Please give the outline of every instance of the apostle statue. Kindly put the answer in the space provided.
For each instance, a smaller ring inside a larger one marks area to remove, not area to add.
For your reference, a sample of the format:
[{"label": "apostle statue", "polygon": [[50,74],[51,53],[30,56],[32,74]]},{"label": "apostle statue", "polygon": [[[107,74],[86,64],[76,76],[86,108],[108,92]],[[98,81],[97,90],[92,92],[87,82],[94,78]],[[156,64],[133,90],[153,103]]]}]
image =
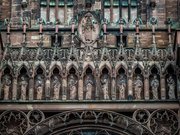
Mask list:
[{"label": "apostle statue", "polygon": [[134,90],[135,94],[134,92],[135,98],[135,99],[140,100],[141,99],[141,95],[143,87],[143,83],[141,77],[139,76],[137,76],[135,81],[134,84]]},{"label": "apostle statue", "polygon": [[60,89],[61,85],[59,78],[56,76],[53,77],[53,83],[52,81],[53,85],[52,83],[53,87],[53,98],[54,100],[58,100],[59,98]]},{"label": "apostle statue", "polygon": [[21,94],[20,99],[22,100],[26,100],[26,96],[28,83],[25,77],[26,76],[21,76],[20,85]]},{"label": "apostle statue", "polygon": [[69,77],[69,86],[70,96],[70,100],[75,100],[77,96],[77,81],[75,75],[71,74]]},{"label": "apostle statue", "polygon": [[171,74],[167,79],[168,93],[169,99],[175,99],[175,82]]},{"label": "apostle statue", "polygon": [[85,99],[87,100],[91,100],[92,99],[93,85],[94,84],[92,78],[92,76],[91,75],[87,75],[86,81],[85,84]]},{"label": "apostle statue", "polygon": [[154,75],[152,79],[150,84],[152,92],[153,98],[154,99],[158,99],[158,91],[159,85],[159,81],[157,77],[157,75]]},{"label": "apostle statue", "polygon": [[126,80],[124,75],[120,75],[120,77],[117,85],[118,87],[119,95],[119,99],[125,99],[125,95],[126,85]]},{"label": "apostle statue", "polygon": [[109,90],[108,92],[109,86],[109,80],[108,75],[104,75],[101,79],[101,83],[103,95],[103,99],[105,100],[109,100],[110,99],[109,96]]},{"label": "apostle statue", "polygon": [[9,92],[10,94],[10,88],[12,83],[11,78],[9,75],[5,75],[4,78],[4,83],[3,81],[4,87],[3,85],[4,91],[4,100],[9,100],[9,94],[10,96]]},{"label": "apostle statue", "polygon": [[36,84],[37,98],[36,96],[37,100],[42,100],[43,94],[44,83],[43,80],[42,75],[38,75],[37,77]]}]

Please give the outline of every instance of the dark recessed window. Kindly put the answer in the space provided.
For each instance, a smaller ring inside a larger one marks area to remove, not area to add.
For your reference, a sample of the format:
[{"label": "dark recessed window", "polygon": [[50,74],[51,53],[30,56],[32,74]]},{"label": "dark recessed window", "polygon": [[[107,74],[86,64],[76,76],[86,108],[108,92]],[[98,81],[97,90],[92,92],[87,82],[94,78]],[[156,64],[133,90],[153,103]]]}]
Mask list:
[{"label": "dark recessed window", "polygon": [[[54,47],[55,40],[56,40],[54,35],[52,36],[51,37],[51,46]],[[62,37],[60,36],[58,36],[58,40],[59,48],[61,45]]]},{"label": "dark recessed window", "polygon": [[43,19],[47,22],[52,22],[48,24],[53,24],[57,19],[60,20],[61,25],[62,24],[69,24],[69,23],[73,16],[73,0],[67,0],[65,3],[65,0],[41,0],[40,4],[41,8],[41,18]]},{"label": "dark recessed window", "polygon": [[[127,36],[125,35],[123,35],[123,42],[125,48],[127,45]],[[116,44],[119,48],[120,44],[120,36],[117,36],[117,44]]]},{"label": "dark recessed window", "polygon": [[112,0],[114,1],[110,0],[104,0],[104,18],[106,18],[107,19],[109,23],[118,23],[120,15],[121,13],[122,18],[126,20],[126,22],[130,21],[130,17],[132,21],[133,20],[137,17],[137,0],[131,0],[129,4],[128,1],[129,0]]}]

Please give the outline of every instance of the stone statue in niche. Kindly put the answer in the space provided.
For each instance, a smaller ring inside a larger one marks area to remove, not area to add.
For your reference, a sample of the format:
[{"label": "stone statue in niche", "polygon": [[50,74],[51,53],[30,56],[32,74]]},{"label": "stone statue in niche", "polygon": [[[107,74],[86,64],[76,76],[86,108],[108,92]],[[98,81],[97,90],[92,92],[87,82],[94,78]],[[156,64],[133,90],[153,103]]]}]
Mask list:
[{"label": "stone statue in niche", "polygon": [[70,96],[70,100],[75,100],[77,96],[77,80],[75,75],[71,74],[69,77],[69,86]]},{"label": "stone statue in niche", "polygon": [[150,84],[152,92],[153,98],[154,99],[158,99],[158,91],[159,85],[159,81],[157,77],[157,75],[153,75],[153,77]]},{"label": "stone statue in niche", "polygon": [[36,96],[37,100],[41,100],[43,96],[43,92],[44,84],[43,80],[42,75],[38,75],[36,81],[36,85],[35,83],[36,87],[37,95],[36,94],[37,98]]},{"label": "stone statue in niche", "polygon": [[25,77],[26,76],[21,76],[20,85],[21,94],[20,99],[22,100],[26,100],[26,96],[28,83]]},{"label": "stone statue in niche", "polygon": [[134,92],[135,98],[135,99],[140,100],[141,99],[141,95],[143,87],[143,83],[141,77],[138,75],[135,80],[134,85],[134,90],[135,94]]},{"label": "stone statue in niche", "polygon": [[53,86],[53,98],[54,100],[58,100],[59,98],[60,89],[61,85],[59,78],[56,76],[55,77],[54,75],[52,84]]},{"label": "stone statue in niche", "polygon": [[93,85],[94,84],[93,80],[92,75],[87,75],[87,77],[85,83],[85,99],[87,100],[91,100],[92,99]]},{"label": "stone statue in niche", "polygon": [[125,95],[126,85],[126,81],[125,76],[126,75],[122,74],[120,76],[117,84],[119,93],[119,99],[125,99]]},{"label": "stone statue in niche", "polygon": [[175,99],[175,82],[171,74],[167,79],[168,93],[169,99]]},{"label": "stone statue in niche", "polygon": [[5,81],[3,81],[4,87],[3,85],[4,91],[4,100],[8,100],[9,98],[10,88],[12,83],[11,78],[9,75],[5,75],[3,80]]},{"label": "stone statue in niche", "polygon": [[109,96],[109,90],[108,92],[109,86],[109,79],[107,74],[106,74],[104,75],[103,75],[101,79],[101,83],[103,95],[103,99],[105,100],[109,100],[110,99]]}]

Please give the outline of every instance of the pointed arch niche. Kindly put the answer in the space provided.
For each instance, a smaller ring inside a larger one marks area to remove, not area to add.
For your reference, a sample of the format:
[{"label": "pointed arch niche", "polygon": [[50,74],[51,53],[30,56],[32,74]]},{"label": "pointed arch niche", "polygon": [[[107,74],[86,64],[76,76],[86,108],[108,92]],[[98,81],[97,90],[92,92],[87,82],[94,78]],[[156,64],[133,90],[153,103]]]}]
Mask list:
[{"label": "pointed arch niche", "polygon": [[136,67],[134,71],[133,78],[133,95],[135,100],[140,100],[144,99],[144,88],[143,79],[144,81],[143,74],[141,69],[142,68]]},{"label": "pointed arch niche", "polygon": [[175,71],[172,65],[169,65],[166,69],[166,78],[165,76],[166,80],[166,99],[170,99],[171,100],[176,99],[177,95],[177,84],[176,80],[178,80],[176,78]]},{"label": "pointed arch niche", "polygon": [[60,71],[58,67],[54,67],[51,74],[51,90],[50,91],[51,99],[56,100],[61,100],[62,98],[62,78],[60,74]]},{"label": "pointed arch niche", "polygon": [[3,83],[2,88],[2,97],[4,100],[8,100],[12,99],[12,80],[13,82],[12,78],[12,74],[11,76],[12,72],[12,71],[10,67],[8,66],[4,69],[3,74],[1,79],[2,85]]},{"label": "pointed arch niche", "polygon": [[83,87],[84,85],[83,99],[86,100],[95,100],[95,81],[93,73],[93,70],[89,67],[85,70],[84,77],[84,82],[83,80],[84,84]]},{"label": "pointed arch niche", "polygon": [[111,79],[110,72],[107,67],[104,67],[101,72],[100,81],[101,84],[100,97],[101,100],[110,100],[111,98]]},{"label": "pointed arch niche", "polygon": [[19,71],[18,79],[19,85],[18,84],[17,98],[21,100],[25,100],[28,99],[28,90],[29,82],[28,84],[29,80],[29,76],[27,68],[24,66],[22,66]]},{"label": "pointed arch niche", "polygon": [[78,98],[78,78],[77,73],[78,73],[75,69],[74,67],[71,67],[69,71],[68,80],[68,86],[67,99],[70,100],[77,100]]},{"label": "pointed arch niche", "polygon": [[127,99],[128,92],[127,89],[127,79],[126,72],[122,66],[121,69],[120,67],[117,73],[116,82],[116,99],[119,100],[123,100]]},{"label": "pointed arch niche", "polygon": [[44,92],[45,84],[44,79],[45,75],[44,74],[45,72],[41,66],[38,66],[36,70],[36,72],[34,86],[35,87],[34,92],[35,98],[33,99],[40,100],[44,99],[45,95],[45,90]]},{"label": "pointed arch niche", "polygon": [[160,72],[156,66],[153,66],[150,71],[149,82],[150,89],[149,93],[150,95],[150,99],[157,100],[161,98],[160,82]]}]

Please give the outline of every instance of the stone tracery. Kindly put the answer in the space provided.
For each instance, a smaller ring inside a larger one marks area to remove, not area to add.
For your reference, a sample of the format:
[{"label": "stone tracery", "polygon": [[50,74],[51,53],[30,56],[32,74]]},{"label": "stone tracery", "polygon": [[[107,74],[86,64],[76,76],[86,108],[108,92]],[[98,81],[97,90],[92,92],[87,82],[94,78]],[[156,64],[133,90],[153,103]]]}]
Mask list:
[{"label": "stone tracery", "polygon": [[[16,29],[9,19],[4,20],[7,28],[2,30],[2,53],[0,64],[0,101],[5,108],[12,107],[5,104],[15,104],[18,106],[23,106],[25,111],[6,111],[0,115],[0,134],[13,134],[17,135],[22,134],[28,129],[27,134],[37,135],[42,134],[47,131],[49,133],[65,133],[69,135],[76,134],[84,135],[91,134],[118,134],[135,134],[140,135],[163,134],[178,134],[178,126],[177,107],[179,95],[179,70],[177,54],[179,45],[172,42],[174,35],[179,31],[171,27],[171,22],[169,18],[167,21],[167,32],[165,26],[161,29],[160,25],[157,26],[158,19],[154,17],[156,12],[152,12],[152,19],[149,15],[141,17],[141,12],[136,16],[132,16],[128,10],[128,20],[126,20],[120,11],[124,12],[122,8],[130,10],[133,0],[127,0],[127,5],[121,1],[112,0],[108,1],[90,0],[84,1],[83,9],[72,9],[76,12],[70,22],[69,15],[63,18],[68,19],[68,25],[62,25],[62,21],[57,19],[57,12],[55,25],[51,22],[44,22],[44,18],[39,18],[36,27],[30,25],[36,21],[25,17],[27,7],[31,9],[32,4],[38,1],[30,1],[22,0],[22,24]],[[67,106],[73,107],[73,103],[76,109],[78,103],[81,108],[85,108],[88,110],[66,112],[55,115],[46,112],[50,108],[55,111],[60,110],[65,110]],[[64,9],[67,10],[72,4],[68,5],[69,0],[47,0],[48,4],[47,9],[55,2],[56,10],[63,5],[59,2],[64,2]],[[112,112],[97,110],[93,108],[105,108],[116,109],[117,112],[125,111],[126,117]],[[119,6],[119,19],[117,23],[113,22],[113,10]],[[19,46],[15,46],[13,39],[15,34],[20,35],[21,42]],[[157,103],[159,108],[174,108],[171,110],[158,110],[154,103]],[[136,2],[137,8],[141,8],[142,0]],[[105,12],[110,12],[110,22],[106,17]],[[100,9],[104,10],[103,8],[111,10],[101,13]],[[94,9],[95,5],[99,3],[99,10]],[[75,0],[76,6],[81,7],[78,3],[79,1]],[[142,21],[143,17],[147,18],[146,22]],[[70,123],[74,121],[77,126]],[[41,103],[46,104],[43,108]],[[28,130],[29,125],[33,128]],[[168,107],[168,103],[173,104]],[[39,108],[43,110],[33,110]],[[38,11],[29,12],[30,14]],[[63,128],[56,129],[58,126]],[[147,41],[144,42],[144,36]],[[160,41],[166,39],[169,41]],[[139,109],[141,107],[148,109]],[[82,129],[77,128],[79,125]],[[141,9],[137,9],[139,13]],[[128,108],[130,104],[132,108]]]}]

